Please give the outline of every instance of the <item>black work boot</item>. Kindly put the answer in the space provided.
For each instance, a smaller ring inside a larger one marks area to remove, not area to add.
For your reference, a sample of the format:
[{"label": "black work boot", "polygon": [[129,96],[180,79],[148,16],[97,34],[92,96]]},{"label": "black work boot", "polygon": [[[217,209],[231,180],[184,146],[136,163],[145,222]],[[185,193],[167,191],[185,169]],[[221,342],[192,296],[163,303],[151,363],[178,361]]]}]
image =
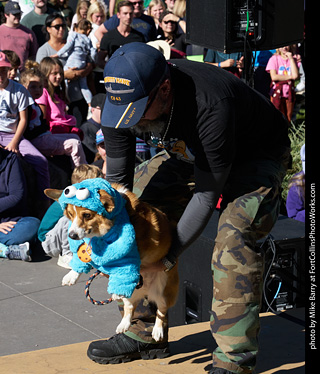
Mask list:
[{"label": "black work boot", "polygon": [[133,339],[122,333],[113,336],[107,340],[103,340],[91,342],[86,353],[90,359],[101,364],[116,364],[126,362],[136,359],[143,359],[145,360],[157,358],[164,358],[170,356],[169,348],[167,342],[157,344],[143,343]]}]

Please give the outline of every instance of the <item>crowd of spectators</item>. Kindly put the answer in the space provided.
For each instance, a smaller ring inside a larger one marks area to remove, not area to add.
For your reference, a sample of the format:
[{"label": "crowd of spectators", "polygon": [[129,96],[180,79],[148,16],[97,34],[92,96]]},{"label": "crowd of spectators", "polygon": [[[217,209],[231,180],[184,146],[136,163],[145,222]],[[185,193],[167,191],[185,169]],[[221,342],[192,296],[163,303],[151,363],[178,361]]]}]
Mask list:
[{"label": "crowd of spectators", "polygon": [[[29,244],[35,237],[35,228],[41,223],[34,219],[25,220],[31,225],[28,233],[32,232],[33,237],[28,236],[12,241],[8,234],[19,227],[18,222],[25,217],[36,217],[41,220],[50,204],[43,191],[46,187],[63,188],[70,183],[73,170],[83,164],[93,164],[99,166],[103,176],[106,170],[104,144],[100,126],[100,116],[104,101],[103,68],[114,51],[124,44],[136,41],[148,43],[159,49],[165,42],[167,58],[191,58],[193,48],[186,42],[186,0],[128,0],[124,1],[88,0],[71,1],[65,0],[12,0],[1,3],[0,51],[0,179],[5,181],[0,188],[0,256],[30,260]],[[304,91],[304,73],[298,46],[285,46],[276,50],[260,52],[260,64],[255,65],[256,77],[255,87],[270,99],[287,117],[290,124],[297,91]],[[203,49],[202,61],[227,70],[241,78],[244,57],[242,53],[225,54],[218,51]],[[22,180],[18,190],[9,179]],[[143,160],[142,152],[137,149],[138,160]],[[15,165],[10,174],[5,165]],[[144,155],[151,155],[143,144]],[[22,244],[20,256],[18,250]],[[299,90],[295,86],[299,82]]]}]

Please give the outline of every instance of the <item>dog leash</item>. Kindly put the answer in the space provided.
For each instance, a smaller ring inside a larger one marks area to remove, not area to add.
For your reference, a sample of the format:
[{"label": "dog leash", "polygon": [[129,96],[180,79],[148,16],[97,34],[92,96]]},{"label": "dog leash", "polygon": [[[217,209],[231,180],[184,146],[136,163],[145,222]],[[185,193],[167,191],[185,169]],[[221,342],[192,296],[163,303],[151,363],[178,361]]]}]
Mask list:
[{"label": "dog leash", "polygon": [[95,300],[91,297],[89,292],[89,288],[94,278],[100,274],[101,272],[98,270],[97,272],[90,276],[87,282],[86,281],[85,291],[85,295],[86,297],[92,304],[97,305],[105,305],[111,303],[113,300],[111,296],[108,300],[99,301]]},{"label": "dog leash", "polygon": [[[108,299],[101,301],[94,300],[90,295],[89,290],[89,288],[94,278],[100,274],[102,272],[98,270],[98,271],[91,275],[86,283],[85,288],[85,295],[86,297],[92,304],[97,305],[105,305],[111,303],[113,300],[111,296],[109,299]],[[138,285],[137,284],[136,289],[138,289],[142,287],[143,283],[143,278],[140,273],[140,277]]]}]

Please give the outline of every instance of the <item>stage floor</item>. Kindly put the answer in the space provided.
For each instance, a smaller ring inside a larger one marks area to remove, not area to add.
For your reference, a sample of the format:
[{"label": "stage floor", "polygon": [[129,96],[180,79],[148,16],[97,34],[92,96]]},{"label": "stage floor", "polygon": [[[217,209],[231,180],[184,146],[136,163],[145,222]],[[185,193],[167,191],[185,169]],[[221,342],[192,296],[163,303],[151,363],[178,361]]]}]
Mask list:
[{"label": "stage floor", "polygon": [[[170,374],[205,373],[211,369],[211,352],[215,348],[215,344],[208,329],[209,323],[203,322],[195,324],[174,327],[169,330],[171,356],[165,359],[147,360],[139,360],[117,365],[101,365],[93,362],[87,358],[86,353],[89,341],[5,356],[0,357],[0,372],[4,374],[76,374],[87,373],[91,374],[106,373],[128,373],[141,374],[166,373]],[[305,374],[304,329],[302,323],[304,316],[304,307],[284,312],[286,318],[269,313],[261,313],[260,351],[256,373],[263,374]]]}]

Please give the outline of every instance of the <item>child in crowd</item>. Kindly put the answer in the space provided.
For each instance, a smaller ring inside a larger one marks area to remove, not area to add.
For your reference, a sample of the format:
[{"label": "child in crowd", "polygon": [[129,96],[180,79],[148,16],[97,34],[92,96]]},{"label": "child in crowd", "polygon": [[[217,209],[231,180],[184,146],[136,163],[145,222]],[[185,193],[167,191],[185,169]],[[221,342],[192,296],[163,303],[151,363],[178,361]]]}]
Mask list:
[{"label": "child in crowd", "polygon": [[[25,137],[44,155],[48,157],[56,155],[66,155],[71,156],[72,166],[75,167],[86,163],[86,159],[81,142],[77,134],[53,134],[49,131],[49,127],[47,123],[43,118],[43,114],[38,104],[36,102],[31,105],[28,126],[25,132]],[[31,60],[27,60],[25,66],[25,70],[22,72],[20,80],[23,85],[29,92],[35,102],[43,95],[43,87],[45,79],[39,68],[39,64]]]},{"label": "child in crowd", "polygon": [[[86,19],[82,19],[74,25],[74,31],[69,32],[66,45],[59,50],[57,54],[50,56],[53,57],[60,57],[64,55],[64,54],[68,54],[68,58],[65,65],[65,69],[74,68],[81,69],[85,68],[88,62],[94,62],[96,57],[97,51],[93,46],[91,41],[88,36],[91,32],[92,28],[91,22]],[[83,77],[79,79],[79,83],[81,92],[89,107],[90,107],[92,98],[92,94],[87,84],[87,77]]]},{"label": "child in crowd", "polygon": [[71,29],[73,32],[74,28],[74,25],[78,23],[81,19],[86,19],[90,5],[91,1],[87,0],[78,0],[75,13],[72,19],[71,25]]},{"label": "child in crowd", "polygon": [[[83,123],[81,126],[81,130],[83,131],[84,135],[83,144],[87,149],[86,151],[88,163],[91,163],[94,159],[97,152],[96,143],[96,133],[101,127],[101,111],[104,105],[105,97],[106,99],[106,94],[102,93],[97,93],[99,94],[94,95],[92,99],[91,106],[90,111],[91,109],[91,118]],[[90,154],[88,158],[88,153]]]},{"label": "child in crowd", "polygon": [[300,65],[293,53],[293,46],[284,46],[276,50],[276,52],[269,60],[266,67],[266,71],[270,73],[271,81],[272,81],[270,95],[271,101],[275,106],[275,107],[281,111],[290,123],[292,118],[295,101],[295,89],[294,84],[295,80],[299,78],[299,69]]},{"label": "child in crowd", "polygon": [[16,79],[18,76],[19,66],[21,65],[21,61],[17,53],[13,51],[9,50],[3,50],[2,52],[6,55],[11,65],[11,69],[8,72],[8,78],[14,80],[12,79]]},{"label": "child in crowd", "polygon": [[8,78],[8,73],[11,68],[11,64],[4,53],[0,51],[0,145],[9,151],[22,155],[25,161],[33,167],[36,173],[37,179],[38,195],[37,204],[41,205],[42,203],[48,207],[49,199],[44,195],[43,191],[50,186],[50,180],[48,164],[46,157],[39,152],[28,140],[23,137],[24,132],[27,126],[28,116],[28,107],[33,104],[33,100],[31,96],[24,86],[17,82]]},{"label": "child in crowd", "polygon": [[37,231],[40,223],[39,219],[34,217],[28,216],[27,203],[27,188],[24,173],[21,167],[19,159],[16,153],[7,151],[0,146],[0,258],[17,259],[25,261],[31,261],[31,250],[30,245],[36,238]]},{"label": "child in crowd", "polygon": [[[38,238],[40,241],[43,249],[46,254],[52,257],[58,257],[58,265],[65,268],[72,269],[68,264],[72,258],[72,253],[69,248],[68,237],[69,220],[64,215],[59,203],[56,200],[47,211],[42,220],[38,232]],[[103,175],[100,169],[96,166],[84,164],[74,169],[71,178],[71,183],[74,184],[86,179],[103,178]]]},{"label": "child in crowd", "polygon": [[292,218],[298,221],[305,222],[305,144],[301,148],[300,153],[302,164],[302,171],[294,175],[291,179],[288,186],[288,193],[286,203],[288,217]]},{"label": "child in crowd", "polygon": [[40,70],[46,78],[45,85],[42,96],[36,100],[42,111],[44,117],[49,125],[49,129],[53,134],[70,133],[78,135],[81,141],[83,138],[83,131],[76,127],[76,119],[74,116],[67,114],[67,102],[66,91],[63,68],[62,64],[58,58],[45,57],[41,61],[39,67]]}]

